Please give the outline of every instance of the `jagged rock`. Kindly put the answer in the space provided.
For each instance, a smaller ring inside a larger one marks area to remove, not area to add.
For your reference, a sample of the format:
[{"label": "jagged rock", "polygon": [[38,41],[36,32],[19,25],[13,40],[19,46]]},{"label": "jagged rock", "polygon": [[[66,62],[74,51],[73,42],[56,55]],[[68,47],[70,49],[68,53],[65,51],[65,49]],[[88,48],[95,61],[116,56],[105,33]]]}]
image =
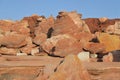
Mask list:
[{"label": "jagged rock", "polygon": [[115,35],[111,35],[107,33],[96,33],[97,37],[100,42],[100,43],[104,44],[105,48],[106,48],[105,51],[106,52],[108,52],[116,50],[120,50],[120,40],[119,36]]},{"label": "jagged rock", "polygon": [[[47,34],[49,29],[52,27],[54,27],[54,21],[55,21],[54,17],[50,16],[49,18],[45,19],[40,22],[38,27],[40,27],[42,32],[46,34]],[[36,35],[37,35],[37,34],[36,33]]]},{"label": "jagged rock", "polygon": [[120,35],[120,21],[116,21],[114,25],[111,25],[106,28],[105,32],[111,34],[115,34]]},{"label": "jagged rock", "polygon": [[80,42],[79,42],[74,38],[68,35],[64,35],[66,34],[62,35],[54,36],[49,39],[46,39],[48,40],[41,45],[44,50],[49,54],[55,56],[59,56],[63,57],[69,54],[77,54],[82,51],[82,46]]},{"label": "jagged rock", "polygon": [[0,54],[7,55],[16,55],[18,51],[19,50],[11,48],[1,47],[0,50]]},{"label": "jagged rock", "polygon": [[34,37],[35,36],[34,31],[35,31],[35,27],[37,27],[39,23],[38,23],[37,19],[42,17],[37,15],[33,15],[29,17],[25,17],[21,20],[24,21],[28,22],[28,26],[30,29],[31,38],[32,37]]},{"label": "jagged rock", "polygon": [[75,12],[63,12],[59,13],[59,14],[56,21],[55,22],[54,31],[52,35],[67,34],[65,33],[70,34],[71,34],[79,32],[86,32],[90,33],[90,31],[88,27],[83,20],[81,20],[79,15]]},{"label": "jagged rock", "polygon": [[101,21],[97,18],[88,18],[83,20],[85,21],[85,22],[88,26],[91,32],[92,33],[99,32],[97,31],[101,32],[105,32],[106,28],[110,25],[114,25],[116,20],[115,19],[109,20],[111,19],[106,20],[104,23],[100,22]]},{"label": "jagged rock", "polygon": [[48,80],[91,80],[90,77],[90,76],[87,71],[82,64],[78,57],[74,55],[70,55],[68,56],[67,56],[63,62],[58,66],[56,72],[53,73],[53,76],[52,74]]}]

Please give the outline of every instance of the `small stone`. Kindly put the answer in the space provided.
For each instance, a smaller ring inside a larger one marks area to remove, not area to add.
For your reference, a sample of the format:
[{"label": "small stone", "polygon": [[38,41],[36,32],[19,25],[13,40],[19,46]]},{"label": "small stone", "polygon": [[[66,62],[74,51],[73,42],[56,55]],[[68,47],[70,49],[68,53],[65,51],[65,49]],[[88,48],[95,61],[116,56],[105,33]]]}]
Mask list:
[{"label": "small stone", "polygon": [[35,55],[39,53],[39,48],[33,48],[31,51],[31,55],[35,56]]},{"label": "small stone", "polygon": [[89,62],[89,61],[90,56],[89,58],[90,54],[89,52],[81,52],[78,54],[78,58],[82,61],[86,61]]},{"label": "small stone", "polygon": [[17,56],[27,56],[27,54],[25,53],[17,53]]}]

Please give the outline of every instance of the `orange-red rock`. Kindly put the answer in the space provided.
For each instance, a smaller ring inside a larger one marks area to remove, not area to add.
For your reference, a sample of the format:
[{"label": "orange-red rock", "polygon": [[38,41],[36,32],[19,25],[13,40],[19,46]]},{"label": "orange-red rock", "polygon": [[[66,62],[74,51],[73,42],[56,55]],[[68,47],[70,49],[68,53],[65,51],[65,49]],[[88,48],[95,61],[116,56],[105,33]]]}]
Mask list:
[{"label": "orange-red rock", "polygon": [[120,50],[120,37],[116,35],[111,35],[107,33],[96,33],[97,35],[97,37],[100,42],[100,43],[104,44],[106,49],[105,48],[105,52],[108,52],[116,50]]},{"label": "orange-red rock", "polygon": [[0,54],[7,55],[16,55],[19,50],[11,48],[1,47],[0,50]]},{"label": "orange-red rock", "polygon": [[1,36],[0,37],[0,44],[8,47],[13,47],[17,48],[23,46],[27,44],[25,40],[26,38],[26,36],[21,34],[18,34],[14,32],[4,32],[6,33]]},{"label": "orange-red rock", "polygon": [[95,54],[96,53],[103,53],[105,51],[105,47],[104,44],[100,43],[96,43],[90,42],[88,43],[86,43],[85,47],[84,45],[84,49],[90,51],[90,52]]},{"label": "orange-red rock", "polygon": [[82,51],[82,47],[81,43],[76,40],[76,39],[68,35],[64,35],[66,34],[62,35],[54,36],[49,39],[47,39],[47,41],[42,44],[43,49],[49,54],[51,55],[64,57],[65,56],[69,54],[77,54]]},{"label": "orange-red rock", "polygon": [[74,55],[71,55],[67,56],[63,62],[63,63],[60,64],[57,68],[56,72],[54,74],[53,72],[53,76],[52,74],[48,80],[91,80],[90,77],[90,76],[87,71],[84,67],[81,62],[78,58],[78,57]]},{"label": "orange-red rock", "polygon": [[60,12],[55,22],[54,30],[53,35],[63,34],[67,34],[65,33],[70,34],[71,34],[79,32],[86,32],[90,33],[90,31],[88,27],[83,20],[81,20],[79,15],[75,12],[74,11],[72,12]]}]

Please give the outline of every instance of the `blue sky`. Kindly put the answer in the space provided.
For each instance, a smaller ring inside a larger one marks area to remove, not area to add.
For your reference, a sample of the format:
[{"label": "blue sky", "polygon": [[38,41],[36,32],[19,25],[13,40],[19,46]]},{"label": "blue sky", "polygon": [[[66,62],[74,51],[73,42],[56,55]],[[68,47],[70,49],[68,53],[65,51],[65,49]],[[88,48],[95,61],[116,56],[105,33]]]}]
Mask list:
[{"label": "blue sky", "polygon": [[98,18],[101,17],[116,18],[120,18],[120,0],[0,0],[0,19],[4,19],[19,20],[26,16],[29,16],[33,14],[43,15],[47,17],[51,15],[55,16],[57,15],[59,11],[72,11],[76,10],[78,13],[82,13],[83,14],[83,18],[98,17]]}]

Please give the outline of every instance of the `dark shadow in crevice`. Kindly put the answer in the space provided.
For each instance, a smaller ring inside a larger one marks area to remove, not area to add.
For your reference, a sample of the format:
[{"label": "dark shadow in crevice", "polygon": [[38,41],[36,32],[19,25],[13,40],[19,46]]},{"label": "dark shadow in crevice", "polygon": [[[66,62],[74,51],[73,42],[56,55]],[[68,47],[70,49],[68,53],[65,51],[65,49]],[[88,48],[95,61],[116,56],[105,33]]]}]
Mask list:
[{"label": "dark shadow in crevice", "polygon": [[47,34],[47,38],[51,38],[52,34],[52,32],[55,30],[51,27],[48,31]]}]

